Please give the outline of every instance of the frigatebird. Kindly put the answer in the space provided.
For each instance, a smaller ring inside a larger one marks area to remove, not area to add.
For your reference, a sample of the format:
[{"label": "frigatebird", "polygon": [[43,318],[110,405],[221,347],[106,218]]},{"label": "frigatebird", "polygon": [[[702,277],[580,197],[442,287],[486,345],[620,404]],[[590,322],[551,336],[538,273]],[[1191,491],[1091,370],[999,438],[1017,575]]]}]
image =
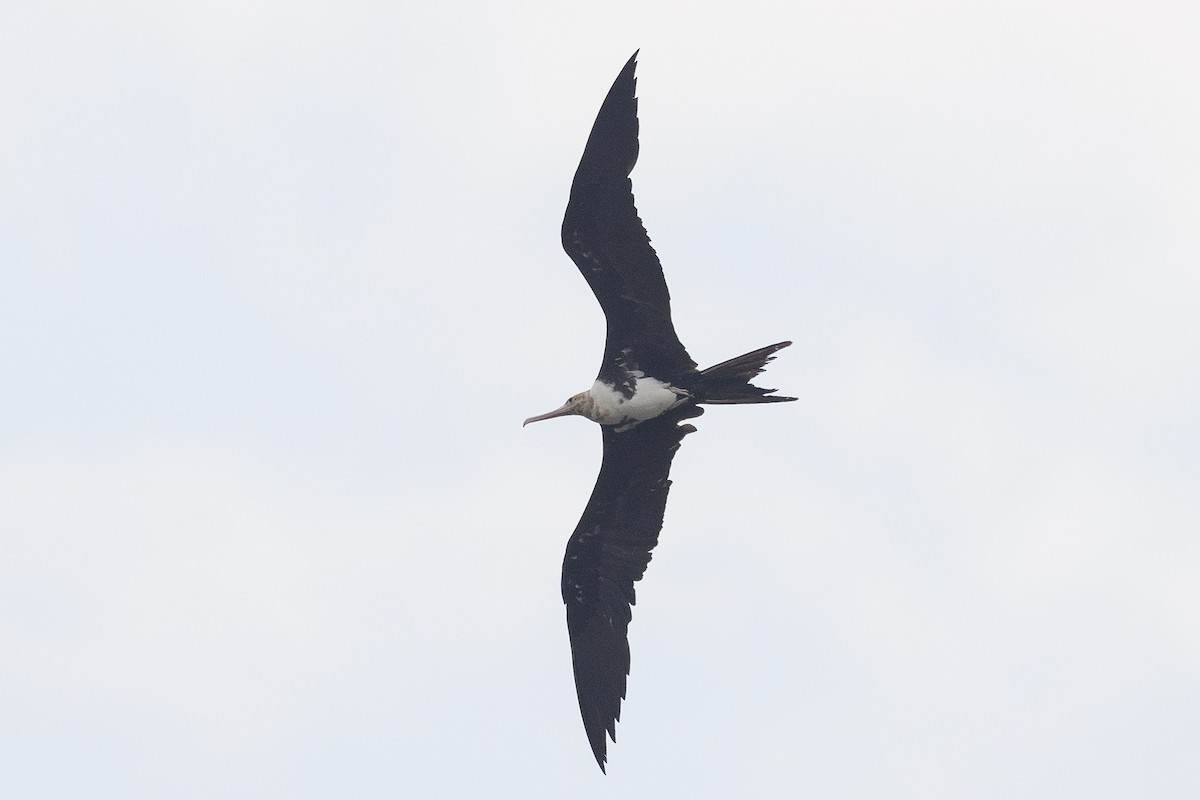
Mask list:
[{"label": "frigatebird", "polygon": [[768,346],[700,371],[676,335],[671,318],[669,295],[660,262],[637,213],[629,177],[639,154],[635,69],[637,51],[618,75],[599,111],[574,178],[562,228],[562,244],[594,292],[608,321],[606,344],[599,373],[591,388],[568,399],[559,409],[527,419],[525,423],[579,414],[601,424],[603,443],[602,466],[593,492],[565,550],[561,587],[566,613],[577,695],[584,727],[597,763],[605,772],[606,734],[614,741],[630,663],[627,630],[635,598],[634,583],[643,577],[663,523],[672,459],[684,436],[697,428],[680,422],[703,414],[702,404],[745,404],[793,401],[749,383],[789,340]]}]

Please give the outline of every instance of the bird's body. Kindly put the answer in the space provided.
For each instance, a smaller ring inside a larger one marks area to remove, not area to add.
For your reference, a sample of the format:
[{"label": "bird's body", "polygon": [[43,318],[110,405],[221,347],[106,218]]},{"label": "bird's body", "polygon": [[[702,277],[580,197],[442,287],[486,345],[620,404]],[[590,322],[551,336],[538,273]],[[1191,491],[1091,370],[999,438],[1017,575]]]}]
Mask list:
[{"label": "bird's body", "polygon": [[558,410],[526,420],[526,423],[571,414],[578,414],[602,425],[616,426],[617,432],[622,432],[642,422],[656,418],[693,398],[689,392],[656,378],[639,374],[630,375],[624,382],[611,383],[598,378],[590,389],[573,396]]},{"label": "bird's body", "polygon": [[562,230],[563,246],[590,285],[607,318],[607,341],[599,373],[591,389],[571,397],[559,409],[527,419],[525,423],[576,414],[601,424],[604,447],[602,467],[590,500],[568,543],[563,566],[562,584],[579,706],[593,753],[603,771],[606,757],[605,732],[614,739],[629,668],[628,625],[635,600],[634,583],[643,576],[662,526],[673,456],[684,436],[696,429],[683,421],[703,414],[702,404],[747,404],[791,401],[749,383],[788,341],[771,345],[700,371],[677,337],[671,320],[669,295],[660,264],[635,209],[629,176],[638,154],[635,82],[636,52],[616,79],[599,112],[574,179]]}]

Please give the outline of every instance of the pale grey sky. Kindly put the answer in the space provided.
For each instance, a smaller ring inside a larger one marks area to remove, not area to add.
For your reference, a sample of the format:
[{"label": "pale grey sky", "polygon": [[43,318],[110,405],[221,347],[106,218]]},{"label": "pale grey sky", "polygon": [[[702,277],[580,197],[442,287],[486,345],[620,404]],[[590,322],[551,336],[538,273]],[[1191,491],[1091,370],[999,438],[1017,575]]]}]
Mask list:
[{"label": "pale grey sky", "polygon": [[[236,1],[185,4],[45,2],[0,11],[0,778],[3,798],[792,797],[844,799],[1195,798],[1200,790],[1200,539],[1197,535],[1200,380],[1200,12],[1182,3],[790,3],[428,4]],[[704,365],[789,337],[765,384],[801,398],[789,406],[709,410],[678,456],[663,535],[633,612],[633,671],[607,778],[597,771],[577,716],[558,577],[563,548],[599,469],[599,433],[581,418],[521,429],[520,421],[591,385],[603,345],[603,316],[557,240],[570,179],[607,86],[638,47],[643,156],[633,178],[640,210],[665,266],[682,341]]]}]

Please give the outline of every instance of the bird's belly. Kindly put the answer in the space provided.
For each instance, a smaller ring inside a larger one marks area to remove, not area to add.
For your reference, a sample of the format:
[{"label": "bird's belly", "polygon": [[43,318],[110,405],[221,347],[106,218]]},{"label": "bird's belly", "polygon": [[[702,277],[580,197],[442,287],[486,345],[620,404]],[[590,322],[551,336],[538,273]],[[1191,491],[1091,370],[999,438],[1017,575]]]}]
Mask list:
[{"label": "bird's belly", "polygon": [[656,418],[689,399],[688,393],[655,378],[642,377],[636,378],[633,396],[628,398],[622,393],[603,381],[596,381],[590,391],[596,421],[603,425],[618,425],[630,428],[638,422]]}]

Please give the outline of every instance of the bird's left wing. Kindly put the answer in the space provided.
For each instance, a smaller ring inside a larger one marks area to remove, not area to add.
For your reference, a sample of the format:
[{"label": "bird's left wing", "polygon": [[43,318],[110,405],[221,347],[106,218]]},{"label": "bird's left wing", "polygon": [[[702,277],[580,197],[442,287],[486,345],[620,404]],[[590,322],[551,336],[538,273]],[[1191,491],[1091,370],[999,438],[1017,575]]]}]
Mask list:
[{"label": "bird's left wing", "polygon": [[607,318],[607,338],[602,371],[618,363],[654,375],[680,375],[694,370],[696,366],[677,336],[671,319],[670,298],[662,267],[637,212],[629,176],[637,160],[639,147],[635,70],[637,53],[633,54],[615,81],[600,108],[574,178],[562,228],[562,245],[590,285]]},{"label": "bird's left wing", "polygon": [[603,771],[606,757],[605,732],[615,741],[615,730],[630,664],[627,631],[635,598],[634,583],[641,578],[649,562],[661,528],[670,482],[668,477],[672,459],[683,437],[696,429],[679,421],[702,414],[702,408],[689,405],[619,433],[613,427],[603,426],[603,463],[594,490],[566,549],[562,578],[562,594],[566,609],[577,695],[584,726],[597,762]]}]

